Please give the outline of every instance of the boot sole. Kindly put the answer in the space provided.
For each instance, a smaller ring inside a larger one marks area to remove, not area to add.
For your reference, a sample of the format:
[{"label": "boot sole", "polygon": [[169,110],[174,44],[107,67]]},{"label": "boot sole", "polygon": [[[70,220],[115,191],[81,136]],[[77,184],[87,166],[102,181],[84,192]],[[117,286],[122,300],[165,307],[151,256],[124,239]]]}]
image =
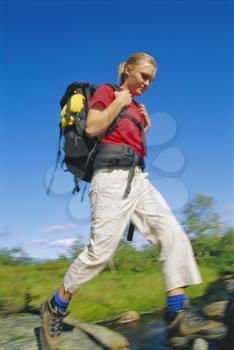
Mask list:
[{"label": "boot sole", "polygon": [[39,340],[40,338],[40,343],[42,350],[57,350],[60,348],[51,348],[47,342],[45,336],[44,337],[44,332],[42,328],[40,328],[40,335]]}]

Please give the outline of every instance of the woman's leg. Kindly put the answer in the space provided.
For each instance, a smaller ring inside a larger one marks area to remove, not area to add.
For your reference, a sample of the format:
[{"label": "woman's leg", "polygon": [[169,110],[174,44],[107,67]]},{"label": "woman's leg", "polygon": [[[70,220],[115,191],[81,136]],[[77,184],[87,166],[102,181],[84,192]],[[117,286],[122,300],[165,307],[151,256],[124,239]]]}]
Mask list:
[{"label": "woman's leg", "polygon": [[119,170],[105,171],[98,172],[92,182],[89,193],[92,208],[91,227],[91,236],[89,244],[85,248],[83,252],[79,255],[71,265],[66,274],[64,280],[64,288],[61,289],[61,296],[68,298],[84,284],[99,274],[111,259],[119,244],[121,238],[129,222],[131,213],[131,203],[127,200],[128,206],[127,208],[123,199],[123,192],[125,187],[128,174],[128,170]]},{"label": "woman's leg", "polygon": [[160,259],[167,298],[167,319],[170,321],[168,331],[169,342],[173,346],[181,346],[190,336],[195,337],[201,335],[208,339],[220,339],[224,337],[226,333],[226,328],[222,323],[205,319],[194,314],[190,310],[186,310],[186,297],[184,293],[184,287],[195,284],[201,283],[201,277],[195,260],[190,242],[186,234],[176,219],[161,195],[151,184],[145,177],[145,175],[141,174],[142,178],[141,191],[138,202],[132,215],[131,220],[142,233],[145,238],[160,248]]},{"label": "woman's leg", "polygon": [[127,170],[123,171],[101,172],[95,175],[91,184],[89,194],[92,208],[91,231],[90,241],[83,251],[74,261],[69,268],[64,278],[64,284],[50,301],[46,301],[42,306],[41,311],[42,325],[41,329],[43,340],[50,348],[57,349],[59,345],[59,336],[63,319],[67,315],[66,309],[73,294],[84,284],[101,272],[113,255],[126,228],[130,218],[131,212],[131,202],[122,200],[128,174]]},{"label": "woman's leg", "polygon": [[197,264],[195,260],[190,241],[167,204],[161,195],[152,185],[146,177],[142,181],[142,188],[137,205],[131,217],[132,221],[147,240],[149,241],[160,249],[160,260],[165,289],[170,295],[177,294],[177,289],[187,286],[201,283],[201,279]]}]

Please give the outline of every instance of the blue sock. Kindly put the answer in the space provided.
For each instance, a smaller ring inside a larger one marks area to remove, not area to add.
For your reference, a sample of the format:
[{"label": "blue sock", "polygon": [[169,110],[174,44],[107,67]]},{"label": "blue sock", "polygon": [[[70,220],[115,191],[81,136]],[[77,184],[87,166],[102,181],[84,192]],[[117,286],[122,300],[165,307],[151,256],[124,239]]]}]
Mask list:
[{"label": "blue sock", "polygon": [[169,317],[173,317],[175,316],[177,311],[184,309],[186,302],[185,304],[186,299],[186,295],[184,294],[179,294],[181,295],[169,296],[167,298],[167,314]]},{"label": "blue sock", "polygon": [[55,295],[54,298],[55,303],[58,307],[60,309],[63,311],[67,311],[66,310],[70,303],[70,301],[62,299],[59,294],[59,290],[58,290]]}]

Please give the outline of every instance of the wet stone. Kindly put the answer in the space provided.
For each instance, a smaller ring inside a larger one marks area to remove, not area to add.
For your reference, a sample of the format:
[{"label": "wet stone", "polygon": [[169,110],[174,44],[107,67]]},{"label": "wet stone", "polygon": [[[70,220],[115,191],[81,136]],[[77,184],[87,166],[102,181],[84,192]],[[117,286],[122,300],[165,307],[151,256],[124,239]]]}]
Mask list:
[{"label": "wet stone", "polygon": [[226,291],[229,293],[233,293],[234,291],[234,279],[230,279],[226,281]]},{"label": "wet stone", "polygon": [[83,331],[91,336],[95,339],[106,348],[110,349],[111,350],[128,349],[129,347],[129,343],[127,339],[123,336],[122,335],[107,328],[99,325],[90,324],[86,323],[82,323],[77,326]]},{"label": "wet stone", "polygon": [[[39,343],[40,321],[39,315],[24,314],[6,318],[0,319],[0,328],[1,332],[0,341],[0,350],[40,350]],[[61,336],[61,349],[66,350],[73,350],[77,349],[82,350],[101,350],[104,348],[99,345],[86,334],[76,327],[66,324],[65,323],[64,331]]]},{"label": "wet stone", "polygon": [[138,312],[134,311],[129,311],[124,313],[123,313],[116,318],[116,322],[121,323],[123,323],[132,322],[140,319],[140,314]]},{"label": "wet stone", "polygon": [[228,302],[228,300],[224,300],[226,301],[221,301],[209,304],[203,307],[201,311],[205,316],[213,318],[224,318],[225,314],[225,312]]},{"label": "wet stone", "polygon": [[231,273],[227,274],[224,274],[222,278],[225,280],[227,280],[234,279],[234,273],[231,274]]}]

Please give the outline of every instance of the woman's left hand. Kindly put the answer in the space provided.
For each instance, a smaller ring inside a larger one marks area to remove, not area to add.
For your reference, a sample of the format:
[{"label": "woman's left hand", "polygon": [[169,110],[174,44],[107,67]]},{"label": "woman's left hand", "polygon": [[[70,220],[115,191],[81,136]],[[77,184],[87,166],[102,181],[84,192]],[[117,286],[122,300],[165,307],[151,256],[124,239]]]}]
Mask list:
[{"label": "woman's left hand", "polygon": [[140,104],[140,112],[144,115],[145,121],[144,132],[146,133],[151,126],[151,121],[148,113],[144,105],[142,104]]}]

